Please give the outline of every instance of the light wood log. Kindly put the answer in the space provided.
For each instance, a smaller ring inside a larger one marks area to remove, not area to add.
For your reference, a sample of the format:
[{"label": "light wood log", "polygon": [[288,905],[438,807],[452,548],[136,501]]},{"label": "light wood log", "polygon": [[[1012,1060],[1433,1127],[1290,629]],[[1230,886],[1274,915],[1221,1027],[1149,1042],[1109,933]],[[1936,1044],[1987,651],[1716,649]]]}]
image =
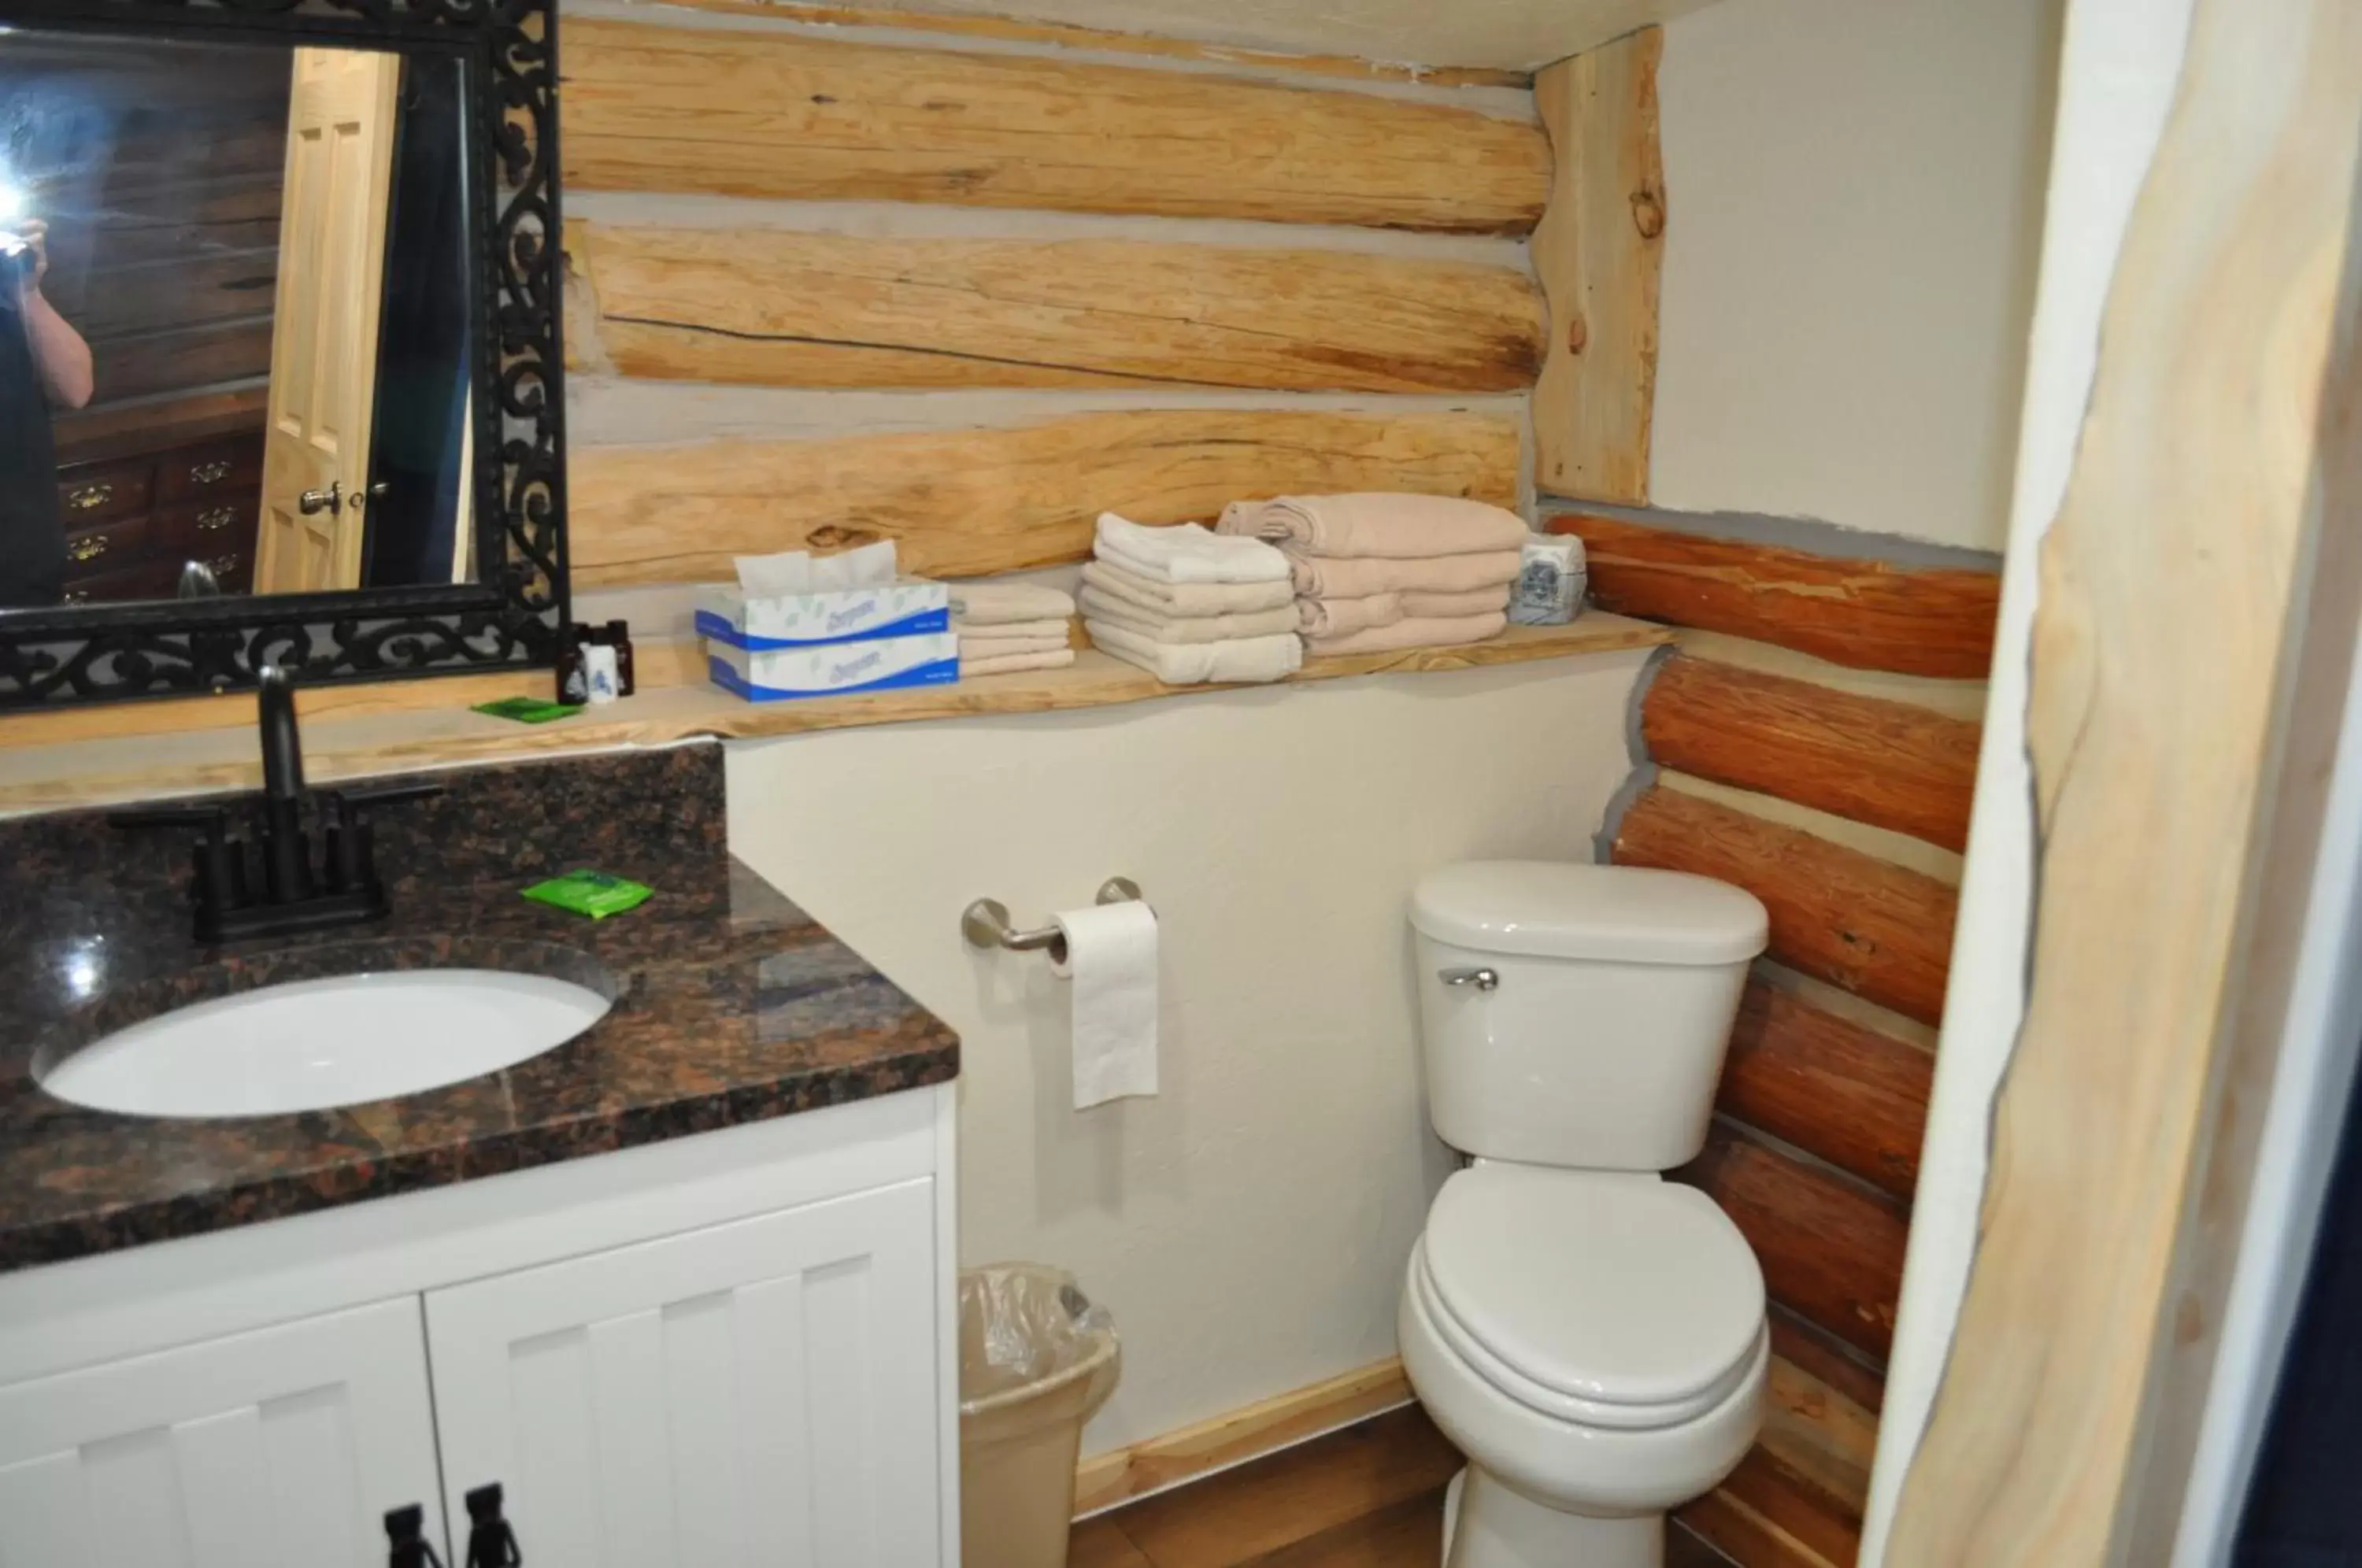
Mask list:
[{"label": "light wood log", "polygon": [[1807,681],[1678,655],[1661,667],[1642,699],[1642,731],[1651,759],[1667,767],[1921,838],[1955,851],[1965,848],[1981,725],[1907,703],[1851,694]]},{"label": "light wood log", "polygon": [[1982,679],[1989,671],[1999,593],[1999,573],[1969,569],[1905,568],[1679,532],[1578,513],[1559,513],[1546,520],[1548,532],[1578,535],[1585,540],[1594,601],[1617,612],[1772,643],[1850,667],[1945,678]]},{"label": "light wood log", "polygon": [[1012,17],[896,9],[882,6],[803,3],[800,0],[669,0],[698,9],[826,26],[859,27],[1052,45],[1063,48],[1213,62],[1370,81],[1407,81],[1433,86],[1531,88],[1531,72],[1484,67],[1434,66],[1363,59],[1352,56],[1294,54]]},{"label": "light wood log", "polygon": [[1551,322],[1549,352],[1533,395],[1538,483],[1549,492],[1636,505],[1647,502],[1659,334],[1659,282],[1668,208],[1658,133],[1657,71],[1662,50],[1662,29],[1651,27],[1548,67],[1536,76],[1537,105],[1556,153],[1551,199],[1532,241],[1535,266],[1550,299]]},{"label": "light wood log", "polygon": [[1192,386],[1398,392],[1523,391],[1540,366],[1542,311],[1531,280],[1514,268],[1340,252],[1106,240],[882,239],[756,230],[623,228],[569,225],[568,252],[594,296],[599,359],[625,376],[825,388]]},{"label": "light wood log", "polygon": [[2172,108],[2116,258],[2087,410],[2079,409],[2074,470],[2041,547],[2025,722],[2036,855],[2026,1003],[1992,1110],[1974,1258],[1949,1345],[1919,1347],[1943,1376],[1902,1485],[1884,1560],[1918,1568],[2007,1562],[2152,1564],[2174,1557],[2244,1211],[2241,1175],[2208,1157],[2260,1111],[2237,1085],[2241,1058],[2285,1050],[2277,1017],[2294,984],[2354,660],[2362,558],[2362,8],[2328,0],[2198,0]]},{"label": "light wood log", "polygon": [[1743,1232],[1762,1267],[1769,1294],[1778,1303],[1875,1357],[1883,1358],[1891,1344],[1907,1231],[1907,1209],[1893,1199],[1736,1133],[1727,1123],[1717,1123],[1700,1158],[1670,1174],[1710,1195]]},{"label": "light wood log", "polygon": [[1300,411],[1185,411],[1094,414],[1024,427],[864,436],[799,441],[728,441],[689,447],[576,448],[570,457],[570,545],[577,586],[729,579],[734,555],[897,540],[907,569],[935,576],[972,577],[1085,558],[1101,509],[1153,525],[1214,517],[1233,498],[1385,489],[1469,496],[1514,506],[1520,436],[1511,419],[1451,412],[1380,416]]},{"label": "light wood log", "polygon": [[[306,775],[320,783],[452,763],[514,760],[569,752],[668,744],[690,737],[757,738],[879,724],[1099,708],[1202,693],[1220,688],[1164,686],[1142,670],[1092,649],[1066,668],[977,678],[954,684],[754,704],[704,685],[646,690],[613,705],[542,725],[523,725],[468,711],[484,690],[466,678],[357,687],[352,703],[320,693],[325,718],[305,727]],[[249,726],[235,725],[180,734],[138,734],[60,744],[11,745],[13,723],[37,725],[50,714],[0,716],[0,812],[45,810],[217,790],[255,788],[261,778]],[[1462,646],[1309,658],[1289,684],[1362,676],[1439,672],[1650,647],[1665,640],[1662,628],[1596,613],[1563,627],[1511,627],[1492,640]],[[546,693],[546,676],[517,676]],[[215,702],[200,697],[169,705],[176,709]],[[413,708],[412,694],[441,704]]]},{"label": "light wood log", "polygon": [[1939,1021],[1958,898],[1957,890],[1932,878],[1804,832],[1658,785],[1632,803],[1618,826],[1612,856],[1617,863],[1696,872],[1743,887],[1763,901],[1770,915],[1772,959],[1929,1024]]},{"label": "light wood log", "polygon": [[563,174],[570,188],[681,192],[798,199],[865,199],[1391,226],[1462,232],[1525,233],[1540,215],[1551,171],[1547,140],[1538,125],[1449,106],[1157,70],[577,18],[567,23],[562,58]]},{"label": "light wood log", "polygon": [[1732,1037],[1716,1104],[1721,1113],[1807,1152],[1907,1201],[1914,1191],[1932,1079],[1933,1058],[1926,1051],[1840,1018],[1758,979],[1748,985]]}]

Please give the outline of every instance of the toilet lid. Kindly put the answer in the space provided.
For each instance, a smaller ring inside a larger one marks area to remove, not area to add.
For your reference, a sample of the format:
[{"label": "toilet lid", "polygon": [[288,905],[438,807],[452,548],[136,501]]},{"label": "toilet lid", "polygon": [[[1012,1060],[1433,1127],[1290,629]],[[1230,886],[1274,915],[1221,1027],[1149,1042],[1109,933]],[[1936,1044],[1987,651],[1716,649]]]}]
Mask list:
[{"label": "toilet lid", "polygon": [[1764,1329],[1766,1303],[1760,1266],[1735,1225],[1712,1200],[1691,1187],[1645,1177],[1484,1163],[1449,1177],[1432,1207],[1424,1238],[1425,1267],[1436,1300],[1461,1331],[1518,1378],[1579,1404],[1649,1408],[1684,1406],[1720,1393],[1741,1373]]}]

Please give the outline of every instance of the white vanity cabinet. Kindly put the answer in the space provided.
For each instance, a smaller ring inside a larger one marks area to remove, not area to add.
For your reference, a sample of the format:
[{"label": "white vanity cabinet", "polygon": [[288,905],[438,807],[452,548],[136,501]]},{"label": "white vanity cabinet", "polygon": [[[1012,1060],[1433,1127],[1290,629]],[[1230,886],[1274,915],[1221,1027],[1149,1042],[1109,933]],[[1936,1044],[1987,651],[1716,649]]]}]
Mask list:
[{"label": "white vanity cabinet", "polygon": [[945,1086],[0,1276],[0,1568],[376,1568],[388,1561],[383,1514],[415,1502],[443,1562],[465,1561],[468,1492],[495,1482],[524,1559],[537,1568],[918,1567],[957,1563],[956,1334],[950,1087]]}]

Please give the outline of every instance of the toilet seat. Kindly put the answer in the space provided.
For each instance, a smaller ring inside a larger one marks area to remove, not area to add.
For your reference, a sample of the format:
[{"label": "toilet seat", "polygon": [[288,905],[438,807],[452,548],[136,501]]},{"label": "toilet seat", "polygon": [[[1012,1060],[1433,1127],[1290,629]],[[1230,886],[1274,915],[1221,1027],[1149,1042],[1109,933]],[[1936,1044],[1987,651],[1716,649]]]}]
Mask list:
[{"label": "toilet seat", "polygon": [[1765,1296],[1760,1266],[1738,1229],[1710,1199],[1693,1189],[1649,1176],[1482,1163],[1452,1176],[1440,1192],[1414,1256],[1409,1283],[1440,1339],[1478,1376],[1509,1399],[1552,1419],[1611,1430],[1641,1430],[1676,1426],[1718,1408],[1750,1375],[1765,1332]]}]

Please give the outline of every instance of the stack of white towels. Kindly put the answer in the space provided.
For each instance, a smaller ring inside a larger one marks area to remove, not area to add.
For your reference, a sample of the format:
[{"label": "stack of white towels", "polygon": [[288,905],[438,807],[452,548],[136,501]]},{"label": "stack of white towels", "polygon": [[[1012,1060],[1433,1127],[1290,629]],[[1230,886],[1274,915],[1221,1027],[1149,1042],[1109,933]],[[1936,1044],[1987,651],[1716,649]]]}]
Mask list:
[{"label": "stack of white towels", "polygon": [[1473,500],[1398,493],[1358,493],[1232,502],[1217,525],[1220,536],[1263,541],[1283,551],[1289,565],[1298,627],[1313,655],[1360,653],[1481,642],[1503,632],[1509,598],[1529,533],[1522,518],[1503,509]]},{"label": "stack of white towels", "polygon": [[1144,527],[1109,512],[1098,518],[1093,558],[1083,569],[1079,603],[1091,641],[1101,650],[1149,671],[1165,684],[1260,682],[1278,680],[1300,668],[1303,655],[1288,558],[1257,538],[1220,536],[1195,524]]},{"label": "stack of white towels", "polygon": [[1038,583],[969,581],[951,584],[949,598],[952,628],[955,635],[961,679],[1060,668],[1075,663],[1069,631],[1076,606],[1073,597],[1060,590]]}]

